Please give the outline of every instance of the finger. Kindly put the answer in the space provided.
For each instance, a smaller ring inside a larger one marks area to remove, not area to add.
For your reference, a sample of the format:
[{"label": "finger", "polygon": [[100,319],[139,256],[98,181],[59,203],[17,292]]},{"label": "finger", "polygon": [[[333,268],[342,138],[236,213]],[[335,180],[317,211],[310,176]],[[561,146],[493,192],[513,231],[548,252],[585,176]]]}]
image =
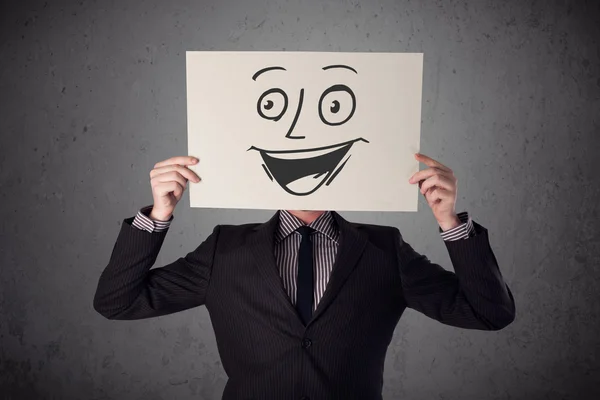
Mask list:
[{"label": "finger", "polygon": [[177,171],[187,179],[194,181],[199,183],[200,179],[196,173],[185,166],[174,164],[176,165],[169,165],[157,168],[150,171],[150,179],[157,175],[171,171]]},{"label": "finger", "polygon": [[426,193],[426,191],[434,186],[440,187],[449,191],[453,191],[455,186],[453,182],[445,176],[441,175],[435,175],[425,180],[424,180],[420,186],[420,193]]},{"label": "finger", "polygon": [[428,196],[433,200],[443,200],[452,198],[453,195],[452,192],[446,189],[439,187],[435,186],[435,187],[429,189],[426,195],[427,196]]},{"label": "finger", "polygon": [[183,195],[184,189],[181,185],[177,185],[175,189],[173,190],[173,194],[177,201],[179,201]]},{"label": "finger", "polygon": [[436,167],[445,170],[450,170],[450,168],[439,162],[421,153],[416,153],[415,157],[418,161],[422,162],[428,166],[431,167]]},{"label": "finger", "polygon": [[455,186],[452,181],[449,180],[443,176],[439,175],[435,175],[421,182],[420,188],[420,192],[424,194],[430,189],[434,187],[440,187],[446,190],[451,191],[455,191]]},{"label": "finger", "polygon": [[160,183],[155,186],[155,192],[160,196],[165,196],[170,193],[173,192],[173,193],[178,192],[183,192],[184,188],[179,182],[175,181],[167,181],[169,182],[164,182]]},{"label": "finger", "polygon": [[431,207],[433,206],[435,202],[432,196],[432,192],[436,189],[434,188],[429,188],[424,195],[425,199],[428,205]]},{"label": "finger", "polygon": [[438,174],[454,176],[452,171],[443,170],[436,167],[430,167],[419,171],[414,174],[413,175],[409,180],[409,182],[413,183],[426,179],[435,174]]},{"label": "finger", "polygon": [[429,189],[425,195],[427,201],[430,206],[434,205],[450,198],[451,198],[452,194],[448,191],[442,188],[438,187],[434,187]]},{"label": "finger", "polygon": [[163,166],[176,164],[183,165],[191,165],[197,163],[197,158],[192,156],[176,156],[160,162],[159,162],[155,164],[154,168],[158,168]]},{"label": "finger", "polygon": [[187,183],[187,179],[186,179],[180,174],[176,171],[172,171],[161,174],[160,174],[151,179],[155,184],[158,183],[168,182],[173,181],[177,182],[183,187],[185,187]]}]

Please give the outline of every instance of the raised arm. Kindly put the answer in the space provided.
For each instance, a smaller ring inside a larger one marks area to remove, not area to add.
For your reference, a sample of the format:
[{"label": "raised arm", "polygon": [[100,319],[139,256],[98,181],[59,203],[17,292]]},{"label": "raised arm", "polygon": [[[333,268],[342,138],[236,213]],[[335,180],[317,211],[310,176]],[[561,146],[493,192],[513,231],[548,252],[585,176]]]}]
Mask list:
[{"label": "raised arm", "polygon": [[218,225],[211,235],[192,252],[165,266],[151,269],[155,262],[173,217],[173,211],[180,200],[189,181],[198,183],[201,179],[186,166],[198,163],[198,158],[187,156],[176,156],[155,164],[149,175],[152,189],[153,205],[142,208],[134,218],[125,219],[123,223],[109,262],[100,277],[93,304],[95,310],[108,319],[137,319],[153,317],[172,313],[203,304],[210,276],[219,229]]},{"label": "raised arm", "polygon": [[453,241],[444,241],[450,256],[455,272],[451,272],[432,262],[424,255],[419,254],[403,239],[399,231],[395,230],[396,235],[397,255],[402,283],[402,289],[407,306],[447,325],[470,329],[489,330],[499,330],[510,324],[515,319],[515,303],[512,293],[503,279],[489,242],[487,229],[473,221],[475,235],[469,238]]},{"label": "raised arm", "polygon": [[206,292],[210,279],[214,255],[219,233],[219,226],[215,227],[211,235],[193,251],[169,264],[152,269],[167,232],[167,231],[151,233],[136,228],[131,225],[133,218],[127,218],[123,223],[109,262],[100,277],[93,303],[94,309],[108,319],[123,320],[133,320],[154,317],[177,312],[204,304]]}]

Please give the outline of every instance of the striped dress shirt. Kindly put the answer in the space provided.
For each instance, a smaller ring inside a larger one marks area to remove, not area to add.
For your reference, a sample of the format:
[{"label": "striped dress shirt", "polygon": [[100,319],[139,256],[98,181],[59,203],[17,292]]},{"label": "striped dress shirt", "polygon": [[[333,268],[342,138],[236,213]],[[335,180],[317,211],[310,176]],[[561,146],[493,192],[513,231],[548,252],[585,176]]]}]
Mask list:
[{"label": "striped dress shirt", "polygon": [[[331,274],[339,244],[339,233],[331,213],[327,211],[320,216],[308,226],[314,229],[312,235],[314,275],[314,311],[323,295]],[[298,263],[297,258],[302,235],[294,230],[306,224],[285,210],[281,210],[278,228],[276,232],[274,253],[284,287],[291,301],[295,306],[296,298],[296,284]],[[160,232],[168,229],[174,218],[173,216],[167,221],[152,220],[149,216],[153,206],[149,205],[140,209],[132,222],[132,226],[150,232]],[[457,214],[461,221],[460,225],[452,229],[445,231],[439,228],[440,234],[445,241],[464,240],[475,235],[475,231],[470,217],[466,211]]]}]

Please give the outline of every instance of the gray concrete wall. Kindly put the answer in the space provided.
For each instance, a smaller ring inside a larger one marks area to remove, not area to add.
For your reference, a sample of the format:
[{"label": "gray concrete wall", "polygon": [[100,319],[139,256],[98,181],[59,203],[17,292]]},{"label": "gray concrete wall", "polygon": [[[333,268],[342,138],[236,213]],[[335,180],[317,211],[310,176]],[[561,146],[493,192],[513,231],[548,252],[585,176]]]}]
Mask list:
[{"label": "gray concrete wall", "polygon": [[[600,277],[599,224],[600,6],[598,1],[354,1],[232,0],[194,1],[4,1],[0,7],[0,398],[5,399],[219,399],[226,381],[207,310],[202,307],[155,319],[135,321],[108,321],[93,311],[92,300],[99,275],[107,263],[122,220],[152,201],[148,174],[155,162],[186,152],[185,50],[389,51],[425,53],[421,151],[452,167],[459,179],[458,211],[466,210],[490,231],[490,240],[503,273],[516,297],[517,321],[500,332],[469,331],[448,327],[408,309],[398,326],[385,365],[384,399],[600,399]],[[218,223],[239,223],[266,220],[272,212],[190,209],[186,192],[156,264],[164,265],[194,249]],[[453,269],[431,212],[422,201],[418,213],[343,213],[350,220],[398,226],[414,248],[449,269]]]}]

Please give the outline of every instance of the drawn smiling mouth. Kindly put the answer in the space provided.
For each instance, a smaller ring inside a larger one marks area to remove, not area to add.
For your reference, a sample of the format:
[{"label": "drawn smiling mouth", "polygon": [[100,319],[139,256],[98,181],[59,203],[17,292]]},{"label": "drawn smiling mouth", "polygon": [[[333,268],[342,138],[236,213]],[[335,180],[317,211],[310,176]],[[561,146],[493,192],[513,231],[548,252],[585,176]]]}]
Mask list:
[{"label": "drawn smiling mouth", "polygon": [[304,196],[313,193],[324,184],[328,187],[346,164],[350,157],[348,153],[353,144],[358,141],[369,142],[361,137],[347,142],[311,149],[289,150],[266,150],[252,146],[248,150],[255,150],[259,151],[264,162],[262,166],[269,178],[276,181],[285,191],[293,195]]}]

